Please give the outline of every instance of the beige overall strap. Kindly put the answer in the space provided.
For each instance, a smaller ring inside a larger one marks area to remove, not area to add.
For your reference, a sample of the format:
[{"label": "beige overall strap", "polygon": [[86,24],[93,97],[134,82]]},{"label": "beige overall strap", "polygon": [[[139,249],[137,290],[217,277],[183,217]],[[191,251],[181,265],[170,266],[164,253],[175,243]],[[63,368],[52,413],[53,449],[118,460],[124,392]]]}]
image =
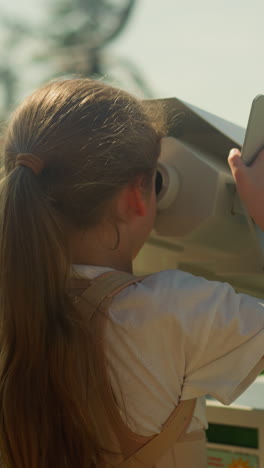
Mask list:
[{"label": "beige overall strap", "polygon": [[[81,286],[85,286],[85,283],[89,282],[88,287],[86,283],[86,289],[79,295],[75,299],[79,309],[83,309],[88,320],[91,319],[93,314],[99,306],[106,298],[110,298],[120,290],[131,284],[141,280],[144,277],[136,277],[131,274],[123,272],[115,271],[110,271],[98,277],[93,280],[79,279],[76,278],[72,279],[72,285],[73,289],[78,289],[78,285]],[[90,316],[88,313],[87,308],[85,308],[87,303],[93,307],[90,310]]]},{"label": "beige overall strap", "polygon": [[177,415],[169,425],[160,433],[130,457],[116,466],[119,468],[152,468],[157,460],[168,450],[172,447],[186,430],[191,421],[196,403],[196,399],[182,401],[178,407]]}]

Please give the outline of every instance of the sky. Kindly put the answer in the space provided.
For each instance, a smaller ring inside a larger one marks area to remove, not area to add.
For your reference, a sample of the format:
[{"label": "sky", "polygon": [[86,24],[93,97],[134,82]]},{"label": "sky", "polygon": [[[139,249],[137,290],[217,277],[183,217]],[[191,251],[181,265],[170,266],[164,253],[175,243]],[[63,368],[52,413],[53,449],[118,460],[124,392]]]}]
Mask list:
[{"label": "sky", "polygon": [[[176,97],[244,127],[246,126],[252,100],[258,94],[264,93],[264,30],[263,26],[264,10],[264,0],[184,0],[138,0],[128,25],[118,40],[109,46],[109,52],[120,57],[127,57],[139,67],[150,86],[155,97]],[[48,0],[10,0],[7,5],[5,0],[0,0],[0,11],[6,11],[19,17],[24,17],[37,23],[42,21]]]},{"label": "sky", "polygon": [[158,97],[177,97],[243,126],[246,125],[252,100],[258,94],[264,93],[264,30],[263,26],[264,2],[257,0],[187,0],[183,1],[175,0],[140,0],[128,27],[119,43],[115,46],[119,52],[130,56],[140,67],[148,78]]}]

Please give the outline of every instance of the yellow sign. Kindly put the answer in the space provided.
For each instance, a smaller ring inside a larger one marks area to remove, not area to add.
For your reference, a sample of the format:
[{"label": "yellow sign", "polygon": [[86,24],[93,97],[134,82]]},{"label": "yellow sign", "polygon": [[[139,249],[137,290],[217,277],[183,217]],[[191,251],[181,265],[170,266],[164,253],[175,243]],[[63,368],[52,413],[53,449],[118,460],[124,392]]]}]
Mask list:
[{"label": "yellow sign", "polygon": [[232,459],[232,463],[228,465],[228,468],[252,468],[252,465],[249,465],[248,461],[243,461],[240,457],[239,459],[233,460]]},{"label": "yellow sign", "polygon": [[259,460],[258,456],[251,454],[247,454],[236,452],[224,450],[214,449],[209,448],[207,451],[208,456],[208,460],[207,464],[208,468],[259,468]]}]

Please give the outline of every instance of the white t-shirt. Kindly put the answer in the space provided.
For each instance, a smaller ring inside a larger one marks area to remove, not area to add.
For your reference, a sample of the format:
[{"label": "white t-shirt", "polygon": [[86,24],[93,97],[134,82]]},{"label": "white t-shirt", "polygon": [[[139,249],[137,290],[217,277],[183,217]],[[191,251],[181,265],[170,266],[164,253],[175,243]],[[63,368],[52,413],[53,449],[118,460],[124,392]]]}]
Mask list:
[{"label": "white t-shirt", "polygon": [[[145,277],[142,281],[127,287],[114,297],[109,312],[110,318],[106,330],[106,356],[110,365],[109,371],[112,386],[124,419],[134,432],[147,436],[160,432],[162,426],[180,400],[198,398],[194,415],[188,432],[207,427],[204,398],[207,393],[225,404],[229,404],[243,392],[264,367],[264,301],[242,294],[237,294],[229,284],[206,280],[178,270],[168,270]],[[74,269],[91,279],[111,269],[102,267],[74,265]]]}]

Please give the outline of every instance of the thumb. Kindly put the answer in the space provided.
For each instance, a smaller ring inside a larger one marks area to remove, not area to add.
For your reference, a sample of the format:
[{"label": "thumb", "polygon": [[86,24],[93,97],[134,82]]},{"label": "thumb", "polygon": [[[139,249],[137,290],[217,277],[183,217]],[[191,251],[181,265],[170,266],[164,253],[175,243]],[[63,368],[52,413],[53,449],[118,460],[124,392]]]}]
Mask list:
[{"label": "thumb", "polygon": [[236,183],[241,181],[246,173],[247,167],[241,158],[241,154],[239,150],[237,149],[232,149],[229,154],[228,158],[228,162],[234,179]]}]

